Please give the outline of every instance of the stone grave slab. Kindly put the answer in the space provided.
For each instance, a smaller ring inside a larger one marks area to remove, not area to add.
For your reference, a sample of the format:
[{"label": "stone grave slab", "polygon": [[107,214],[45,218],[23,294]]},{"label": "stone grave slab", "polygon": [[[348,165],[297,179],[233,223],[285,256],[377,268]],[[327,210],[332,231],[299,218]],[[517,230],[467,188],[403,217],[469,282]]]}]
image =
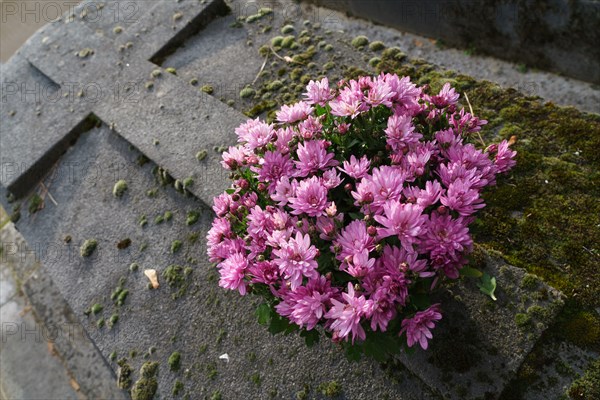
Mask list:
[{"label": "stone grave slab", "polygon": [[[232,34],[236,40],[222,39],[224,25],[236,20],[235,14],[218,18],[223,2],[174,2],[152,2],[139,21],[130,24],[118,38],[99,33],[110,29],[110,24],[92,29],[83,21],[55,25],[35,35],[11,63],[27,61],[54,83],[63,86],[74,76],[84,82],[96,82],[102,87],[126,81],[139,101],[126,103],[122,97],[105,99],[82,109],[80,121],[97,121],[98,127],[80,135],[78,140],[56,164],[58,171],[68,169],[73,173],[52,175],[43,180],[54,201],[46,200],[44,209],[32,215],[25,213],[17,226],[28,240],[40,244],[40,257],[45,268],[107,361],[116,352],[111,368],[122,372],[131,366],[133,382],[139,379],[139,368],[148,360],[159,361],[158,390],[161,397],[168,398],[177,380],[183,382],[184,392],[195,398],[222,392],[225,398],[272,397],[291,398],[304,390],[317,395],[319,384],[338,381],[346,398],[462,398],[469,395],[497,398],[560,305],[557,295],[542,285],[526,292],[518,288],[520,271],[488,259],[485,268],[498,277],[502,290],[497,305],[486,298],[469,282],[459,284],[445,293],[449,308],[430,351],[410,358],[402,357],[390,377],[376,363],[367,360],[351,365],[330,342],[308,350],[298,336],[272,337],[254,321],[252,302],[216,287],[216,271],[206,262],[204,240],[213,213],[205,206],[228,185],[213,147],[234,143],[233,130],[244,119],[243,115],[188,83],[190,76],[199,75],[220,87],[251,84],[264,60],[256,51],[242,51],[239,42],[251,37],[255,46],[269,42],[272,35],[259,35],[254,28],[244,25]],[[179,180],[192,176],[196,182],[183,195],[169,186],[163,188],[154,175],[159,165]],[[342,48],[333,52],[329,61],[360,60],[340,33],[330,33],[327,40]],[[192,46],[179,51],[176,46],[203,43],[199,55],[206,55],[211,40],[230,44],[204,62],[194,60]],[[176,64],[184,67],[186,79],[163,71],[159,77],[151,73],[160,68],[149,59],[166,66]],[[150,291],[142,271],[145,267],[158,270],[161,288]],[[229,74],[204,68],[218,65],[220,56],[232,60],[241,55],[244,62],[230,64]],[[79,256],[80,245],[93,237],[99,245],[90,258]],[[170,372],[167,360],[174,351],[181,352],[182,369]],[[113,185],[120,179],[126,179],[129,188],[121,199],[112,195]],[[447,364],[448,342],[458,357],[468,354],[463,363]],[[34,187],[17,178],[9,189],[18,188],[21,194]],[[44,157],[24,152],[21,156],[35,166]],[[149,45],[145,44],[144,29],[157,25]],[[516,314],[530,315],[528,323],[516,326]],[[110,295],[129,290],[121,305]],[[200,150],[208,150],[208,156],[200,164],[194,155]],[[104,309],[86,317],[85,312],[97,303]],[[197,213],[198,223],[186,224],[191,212]],[[74,128],[70,126],[55,134],[63,138]],[[35,132],[24,130],[24,137],[34,141]],[[174,214],[171,221],[163,221],[167,210]],[[126,242],[132,240],[127,248],[119,250],[117,244]],[[175,240],[182,242],[179,252],[172,247]],[[19,148],[10,141],[6,153]],[[94,50],[79,58],[79,52],[87,48]],[[128,268],[134,262],[140,266],[136,272]],[[230,362],[218,359],[227,352]],[[57,118],[70,110],[58,109]],[[241,110],[244,104],[234,101],[234,106]],[[15,81],[21,72],[13,68]],[[57,154],[47,159],[57,162]],[[498,335],[498,325],[506,332]],[[535,294],[546,291],[546,298]],[[165,273],[173,280],[169,286]]]},{"label": "stone grave slab", "polygon": [[[44,241],[38,249],[44,269],[52,277],[96,345],[108,361],[113,351],[118,356],[111,364],[116,373],[119,367],[115,362],[125,357],[133,370],[132,381],[138,380],[140,366],[147,361],[159,361],[158,390],[161,398],[170,398],[175,381],[180,380],[192,398],[202,398],[220,390],[224,398],[266,398],[273,392],[277,398],[292,398],[307,385],[314,394],[321,383],[338,381],[346,398],[364,398],[372,395],[379,398],[421,399],[436,398],[419,379],[405,375],[402,381],[391,383],[390,378],[376,363],[366,360],[357,364],[348,363],[332,344],[324,342],[315,348],[307,350],[301,337],[273,337],[254,320],[252,300],[219,289],[216,284],[216,270],[205,261],[203,240],[210,226],[211,214],[196,198],[178,193],[171,187],[161,187],[152,172],[154,165],[150,162],[141,167],[136,164],[140,153],[104,125],[81,136],[59,163],[78,166],[71,178],[65,174],[45,183],[59,206],[49,203],[32,218],[24,217],[18,225],[25,237],[34,238],[37,232],[44,232]],[[170,265],[179,265],[191,272],[177,271],[183,282],[171,287],[164,275]],[[90,257],[84,258],[79,255],[81,243],[92,238],[98,240],[98,247]],[[157,269],[161,286],[155,290],[148,289],[148,280],[142,272],[148,268]],[[121,199],[111,193],[117,179],[126,179],[129,187]],[[168,359],[175,350],[181,353],[181,370],[169,370]],[[129,292],[122,305],[117,305],[110,295],[120,286]],[[197,223],[186,225],[189,211],[197,211],[201,215]],[[86,317],[84,313],[95,304],[103,305],[103,311]],[[168,211],[174,213],[171,220],[158,223],[154,219]],[[182,242],[182,249],[173,254],[171,246],[174,239]],[[128,237],[132,242],[128,248],[119,250],[117,244]],[[221,361],[218,357],[227,352],[230,362]],[[146,215],[148,225],[140,226],[141,215]],[[118,315],[118,321],[110,328],[110,317]],[[130,271],[130,265],[135,262],[139,265],[138,271]],[[97,323],[103,317],[106,325],[99,328]],[[157,189],[156,194],[149,198],[147,191]],[[65,244],[67,234],[72,240]]]}]

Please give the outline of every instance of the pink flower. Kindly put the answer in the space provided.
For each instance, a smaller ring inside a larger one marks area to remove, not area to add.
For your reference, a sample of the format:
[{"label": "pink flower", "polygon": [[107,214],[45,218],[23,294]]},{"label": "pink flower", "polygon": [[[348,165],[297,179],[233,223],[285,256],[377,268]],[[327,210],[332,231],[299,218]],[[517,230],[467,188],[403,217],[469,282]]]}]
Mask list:
[{"label": "pink flower", "polygon": [[391,99],[396,95],[391,91],[391,87],[382,79],[376,79],[371,85],[367,95],[366,100],[373,108],[380,105],[384,105],[387,107],[391,107],[392,103]]},{"label": "pink flower", "polygon": [[371,271],[372,271],[376,260],[373,258],[369,258],[369,251],[365,249],[364,250],[353,255],[352,260],[342,263],[342,266],[340,266],[340,270],[344,270],[354,277],[361,278],[367,275]]},{"label": "pink flower", "polygon": [[451,87],[450,83],[445,83],[438,95],[430,96],[429,99],[437,108],[442,108],[446,107],[450,105],[455,105],[457,102],[460,95],[456,93],[454,88]]},{"label": "pink flower", "polygon": [[336,170],[332,168],[324,172],[322,178],[322,182],[325,187],[329,190],[333,189],[341,184],[342,180]]},{"label": "pink flower", "polygon": [[289,199],[289,203],[293,210],[291,214],[298,215],[304,213],[311,217],[315,217],[326,214],[323,212],[327,207],[327,190],[318,177],[314,176],[300,182],[296,191],[296,196]]},{"label": "pink flower", "polygon": [[441,196],[445,191],[437,180],[427,181],[424,189],[421,189],[415,186],[413,187],[408,187],[403,190],[403,195],[407,198],[407,202],[415,202],[424,209],[438,202]]},{"label": "pink flower", "polygon": [[481,208],[486,207],[479,195],[479,190],[472,188],[470,182],[467,180],[461,179],[457,179],[450,184],[445,195],[441,196],[440,200],[442,204],[453,210],[457,211],[462,216],[467,216],[471,215]]},{"label": "pink flower", "polygon": [[334,243],[335,246],[339,246],[340,250],[336,257],[338,260],[343,261],[348,257],[352,257],[355,255],[367,250],[367,253],[371,251],[376,247],[372,236],[368,235],[365,221],[354,220],[347,225],[339,234]]},{"label": "pink flower", "polygon": [[336,99],[332,100],[329,104],[331,108],[331,114],[338,116],[349,116],[353,119],[361,113],[368,110],[368,106],[364,101],[364,96],[360,89],[347,87],[340,93]]},{"label": "pink flower", "polygon": [[290,159],[289,156],[276,152],[267,151],[264,156],[259,162],[260,168],[252,167],[253,172],[258,172],[258,177],[260,181],[267,182],[269,183],[269,189],[273,191],[279,179],[283,176],[288,176],[294,171],[294,165]]},{"label": "pink flower", "polygon": [[412,118],[408,115],[403,115],[393,114],[388,120],[387,128],[385,129],[386,137],[386,143],[391,146],[392,150],[397,153],[401,154],[407,150],[411,144],[417,143],[423,136],[419,133],[414,132],[415,128],[412,123]]},{"label": "pink flower", "polygon": [[322,125],[319,118],[315,118],[310,116],[298,124],[298,128],[300,132],[300,136],[305,139],[311,139],[315,136],[320,133],[322,129]]},{"label": "pink flower", "polygon": [[275,263],[279,265],[280,271],[284,278],[290,282],[292,291],[298,288],[302,283],[303,276],[309,278],[315,279],[319,277],[317,270],[317,261],[315,260],[317,253],[316,247],[311,245],[310,239],[309,235],[303,235],[297,231],[296,237],[291,239],[287,242],[282,243],[280,249],[273,250],[273,254],[276,256]]},{"label": "pink flower", "polygon": [[260,121],[258,117],[254,120],[250,120],[240,126],[241,127],[236,128],[236,133],[238,136],[238,141],[243,142],[246,149],[251,150],[262,147],[269,143],[276,133],[272,126]]},{"label": "pink flower", "polygon": [[360,179],[364,177],[368,173],[370,166],[370,162],[366,156],[364,156],[359,160],[352,154],[349,161],[343,161],[342,167],[338,167],[341,171],[345,173],[351,177],[355,179]]},{"label": "pink flower", "polygon": [[284,104],[279,112],[278,110],[276,114],[277,120],[281,123],[292,123],[304,119],[313,112],[314,109],[307,102],[301,101],[290,106]]},{"label": "pink flower", "polygon": [[453,219],[449,214],[441,215],[437,212],[433,212],[430,217],[425,227],[426,230],[421,240],[420,247],[420,252],[428,252],[434,268],[443,270],[448,277],[454,279],[458,277],[458,269],[463,265],[463,253],[471,250],[473,242],[469,234],[466,221],[461,217],[457,219]]},{"label": "pink flower", "polygon": [[348,283],[347,293],[342,293],[342,298],[345,302],[344,303],[332,298],[331,302],[334,306],[325,314],[325,318],[329,319],[329,327],[334,333],[335,338],[347,340],[348,335],[352,332],[352,344],[357,337],[363,341],[366,337],[365,332],[360,323],[363,316],[368,318],[372,312],[373,306],[373,301],[365,299],[364,295],[356,298],[354,288],[351,283]]},{"label": "pink flower", "polygon": [[323,106],[334,97],[334,92],[330,89],[328,80],[325,76],[321,81],[314,82],[316,81],[311,80],[307,86],[307,91],[304,95],[308,104],[318,104]]},{"label": "pink flower", "polygon": [[311,141],[307,141],[298,145],[297,155],[299,160],[295,161],[297,169],[297,176],[303,177],[315,172],[331,167],[336,166],[339,164],[332,153],[328,153],[325,149],[323,140],[313,140]]},{"label": "pink flower", "polygon": [[246,149],[243,147],[230,147],[227,151],[223,152],[222,157],[223,161],[221,161],[221,165],[226,169],[230,170],[234,170],[241,166],[245,164],[245,161],[248,154]]},{"label": "pink flower", "polygon": [[278,267],[271,261],[261,261],[263,262],[258,262],[249,266],[247,270],[249,275],[252,277],[251,282],[254,283],[262,283],[268,285],[272,285],[278,282],[280,278],[279,271]]},{"label": "pink flower", "polygon": [[497,153],[495,159],[495,164],[497,168],[500,173],[506,172],[513,168],[516,164],[516,161],[514,159],[517,153],[516,151],[510,150],[508,141],[504,140],[498,145]]},{"label": "pink flower", "polygon": [[418,236],[423,229],[423,225],[427,217],[422,215],[423,208],[415,204],[403,204],[396,200],[387,202],[383,207],[384,215],[377,215],[373,218],[378,222],[383,225],[383,228],[378,228],[378,237],[383,238],[390,236],[398,236],[403,247],[409,252],[413,251],[412,245],[418,242]]},{"label": "pink flower", "polygon": [[247,284],[244,280],[246,269],[248,266],[248,262],[246,257],[239,253],[236,253],[231,255],[224,261],[217,265],[221,277],[219,281],[219,286],[232,290],[238,290],[241,295],[246,295]]},{"label": "pink flower", "polygon": [[290,152],[290,143],[296,134],[296,133],[292,128],[288,126],[288,127],[277,129],[277,138],[275,142],[275,145],[278,151],[283,154],[286,154]]},{"label": "pink flower", "polygon": [[278,202],[278,205],[282,207],[286,205],[291,197],[295,196],[295,192],[297,185],[297,181],[290,181],[287,176],[282,176],[276,184],[275,187],[275,192],[271,194],[272,200]]},{"label": "pink flower", "polygon": [[284,292],[282,302],[275,307],[279,314],[290,319],[294,323],[309,330],[313,329],[325,314],[327,308],[330,306],[332,297],[337,294],[338,290],[331,287],[331,283],[323,276],[318,276],[315,280],[310,278],[306,286],[300,286],[295,290]]},{"label": "pink flower", "polygon": [[371,210],[376,213],[381,213],[385,204],[390,200],[398,200],[400,199],[406,174],[402,169],[389,166],[381,166],[381,167],[373,169],[371,179],[373,183],[373,192],[374,198],[371,206]]},{"label": "pink flower", "polygon": [[428,339],[432,339],[431,329],[435,328],[435,322],[441,320],[442,316],[439,310],[439,304],[435,304],[428,308],[427,310],[418,312],[411,318],[404,319],[401,324],[402,328],[400,334],[406,332],[407,336],[407,343],[409,347],[412,347],[417,341],[423,350],[427,350],[428,346]]}]

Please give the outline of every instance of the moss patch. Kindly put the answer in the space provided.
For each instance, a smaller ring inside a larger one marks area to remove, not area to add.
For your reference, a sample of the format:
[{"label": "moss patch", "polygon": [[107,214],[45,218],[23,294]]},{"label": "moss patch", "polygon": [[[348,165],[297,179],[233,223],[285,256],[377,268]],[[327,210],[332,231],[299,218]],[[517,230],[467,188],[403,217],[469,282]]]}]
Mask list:
[{"label": "moss patch", "polygon": [[570,398],[575,400],[582,399],[600,399],[600,359],[592,362],[587,370],[582,377],[573,382],[567,393]]},{"label": "moss patch", "polygon": [[93,253],[96,248],[98,244],[98,242],[94,239],[86,239],[80,248],[80,253],[81,257],[89,257]]},{"label": "moss patch", "polygon": [[158,373],[158,362],[145,362],[140,369],[140,379],[136,381],[131,390],[131,396],[133,400],[149,400],[153,399],[158,388],[158,383],[156,377]]},{"label": "moss patch", "polygon": [[180,353],[176,351],[171,354],[168,360],[168,364],[171,371],[177,371],[180,369],[181,365],[181,355]]}]

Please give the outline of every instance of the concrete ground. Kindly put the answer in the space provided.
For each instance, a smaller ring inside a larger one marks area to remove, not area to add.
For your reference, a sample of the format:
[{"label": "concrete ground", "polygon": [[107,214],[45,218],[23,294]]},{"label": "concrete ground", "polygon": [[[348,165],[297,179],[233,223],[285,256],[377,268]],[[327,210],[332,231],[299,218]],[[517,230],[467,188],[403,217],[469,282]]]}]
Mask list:
[{"label": "concrete ground", "polygon": [[[0,352],[0,400],[27,400],[40,399],[75,400],[84,398],[78,391],[78,384],[69,375],[55,349],[53,338],[56,332],[52,327],[48,327],[37,321],[20,288],[21,278],[16,270],[27,271],[28,275],[36,273],[35,259],[21,260],[21,252],[11,252],[11,246],[19,241],[20,235],[9,221],[5,211],[0,206],[0,323],[1,329]],[[29,264],[24,267],[23,262]]]}]

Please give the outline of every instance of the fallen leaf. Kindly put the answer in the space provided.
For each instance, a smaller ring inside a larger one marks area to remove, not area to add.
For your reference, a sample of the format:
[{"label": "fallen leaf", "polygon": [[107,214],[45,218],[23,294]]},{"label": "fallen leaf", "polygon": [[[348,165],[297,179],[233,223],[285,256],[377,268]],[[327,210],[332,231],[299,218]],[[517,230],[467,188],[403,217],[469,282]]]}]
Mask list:
[{"label": "fallen leaf", "polygon": [[159,287],[158,276],[156,270],[152,269],[145,269],[144,272],[145,276],[149,279],[151,283],[153,288],[156,289]]}]

